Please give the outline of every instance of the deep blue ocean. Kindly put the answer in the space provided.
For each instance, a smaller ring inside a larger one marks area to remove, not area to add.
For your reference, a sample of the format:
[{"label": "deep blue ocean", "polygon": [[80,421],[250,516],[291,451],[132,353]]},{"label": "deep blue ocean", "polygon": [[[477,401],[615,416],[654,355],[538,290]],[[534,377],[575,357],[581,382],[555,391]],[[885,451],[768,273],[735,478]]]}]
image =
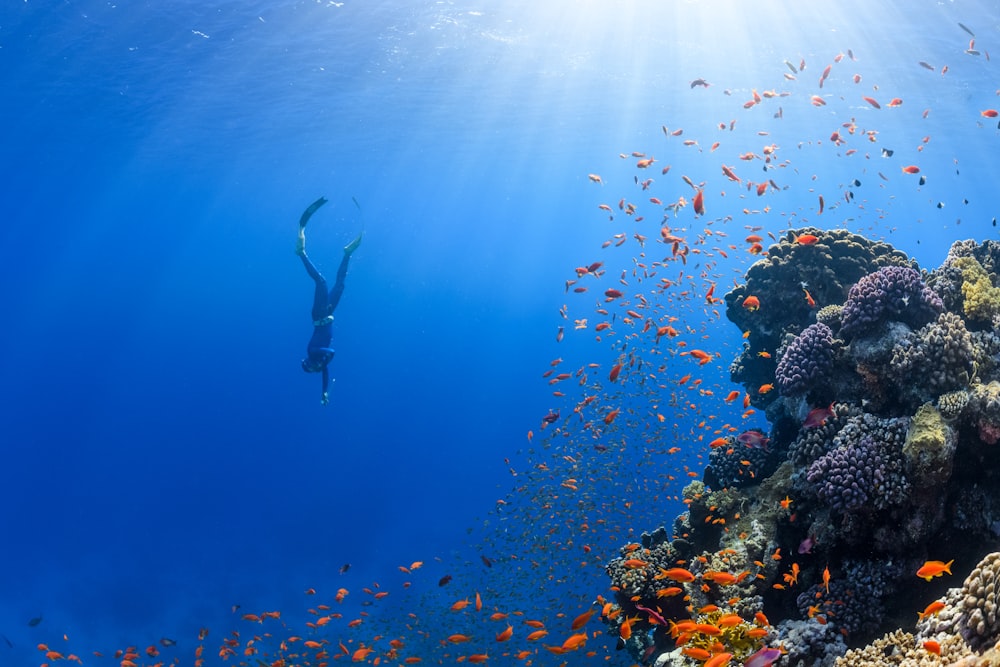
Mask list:
[{"label": "deep blue ocean", "polygon": [[[7,0],[0,7],[0,56],[3,195],[0,199],[0,378],[0,666],[40,664],[39,642],[91,664],[116,664],[114,650],[139,646],[142,662],[192,664],[203,627],[206,664],[219,664],[219,647],[238,630],[238,655],[255,633],[272,654],[288,635],[374,648],[385,664],[401,664],[404,655],[452,665],[458,656],[489,652],[491,664],[521,664],[513,653],[531,649],[536,666],[565,661],[516,636],[504,657],[492,635],[506,627],[450,605],[480,593],[484,609],[541,620],[560,644],[572,619],[609,588],[602,564],[642,532],[670,523],[683,506],[674,499],[708,450],[701,421],[739,423],[740,409],[722,403],[741,332],[701,297],[712,282],[721,297],[752,263],[743,236],[811,225],[882,237],[929,269],[939,266],[954,239],[996,239],[999,126],[981,111],[999,107],[1000,16],[993,2],[551,1],[142,2]],[[594,340],[603,294],[623,279],[688,336],[690,346],[722,354],[703,368],[684,356],[662,355],[660,378],[625,386],[606,382],[627,341],[624,330]],[[308,254],[331,280],[345,244],[363,231],[333,324],[330,405],[320,405],[320,380],[299,368],[309,336],[312,284],[294,253],[299,214],[321,194],[331,200],[308,223]],[[663,207],[683,196],[687,202],[664,223],[705,253],[642,283],[632,271],[671,253],[658,239]],[[599,436],[572,417],[577,399],[595,393],[622,406],[622,417]],[[600,635],[569,663],[632,664]],[[754,183],[773,178],[778,187],[760,198],[721,174],[722,163]],[[696,217],[683,175],[705,186],[705,216]],[[321,603],[343,615],[322,628],[308,627]],[[687,271],[674,290],[656,290],[657,279]],[[637,202],[645,222],[618,209],[619,199]],[[743,108],[755,91],[789,92]],[[270,610],[282,613],[260,625],[241,616]],[[776,167],[765,175],[762,149],[774,145]],[[675,382],[686,372],[703,381],[698,390]],[[393,637],[408,644],[397,656],[387,656]],[[574,271],[602,261],[601,277]],[[550,386],[550,367],[573,377]],[[474,637],[463,645],[444,641],[455,632]],[[917,164],[926,184],[900,169]],[[541,428],[551,410],[561,421]]]}]

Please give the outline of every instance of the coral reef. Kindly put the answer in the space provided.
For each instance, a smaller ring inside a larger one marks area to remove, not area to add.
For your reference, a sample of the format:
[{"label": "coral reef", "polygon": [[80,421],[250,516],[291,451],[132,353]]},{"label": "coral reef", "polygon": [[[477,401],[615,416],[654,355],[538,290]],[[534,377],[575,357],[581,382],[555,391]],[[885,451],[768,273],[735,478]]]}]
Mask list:
[{"label": "coral reef", "polygon": [[909,389],[900,393],[906,396],[914,395],[929,400],[947,392],[965,388],[969,383],[973,370],[973,363],[975,354],[971,335],[966,329],[962,318],[952,313],[941,313],[935,321],[907,336],[894,347],[890,363],[891,373]]},{"label": "coral reef", "polygon": [[834,511],[845,512],[856,511],[865,507],[881,509],[901,504],[905,499],[909,490],[909,483],[903,474],[904,464],[899,453],[866,435],[857,441],[851,441],[817,459],[808,469],[807,480],[814,486],[817,496]]},{"label": "coral reef", "polygon": [[841,332],[844,336],[855,337],[877,331],[879,325],[891,320],[900,321],[912,327],[922,326],[943,310],[943,303],[940,297],[924,284],[918,271],[910,267],[890,266],[864,276],[850,290],[847,301],[843,306]]},{"label": "coral reef", "polygon": [[835,343],[832,330],[825,324],[817,322],[805,328],[784,351],[777,365],[775,376],[778,388],[783,395],[803,394],[826,380],[832,368],[836,352]]},{"label": "coral reef", "polygon": [[[606,567],[616,591],[613,612],[604,617],[610,632],[619,633],[624,618],[634,618],[632,637],[621,645],[643,664],[698,665],[712,655],[731,652],[738,661],[760,647],[782,647],[780,666],[1000,664],[1000,552],[985,557],[964,582],[941,598],[941,611],[924,613],[927,592],[941,582],[923,583],[914,574],[928,558],[954,559],[958,573],[1000,546],[1000,365],[1000,243],[956,242],[942,266],[928,274],[897,250],[846,232],[809,229],[793,230],[747,271],[745,283],[725,295],[727,317],[744,331],[746,343],[729,370],[769,421],[770,429],[736,431],[709,452],[703,479],[683,489],[687,511],[673,520],[672,529],[643,534],[642,544],[629,545]],[[740,306],[749,294],[767,294],[766,303],[752,311]],[[818,238],[807,246],[794,241],[805,232]],[[913,634],[905,630],[919,612],[922,618]],[[771,382],[777,390],[763,395],[755,389]],[[768,448],[745,446],[765,440]]]}]

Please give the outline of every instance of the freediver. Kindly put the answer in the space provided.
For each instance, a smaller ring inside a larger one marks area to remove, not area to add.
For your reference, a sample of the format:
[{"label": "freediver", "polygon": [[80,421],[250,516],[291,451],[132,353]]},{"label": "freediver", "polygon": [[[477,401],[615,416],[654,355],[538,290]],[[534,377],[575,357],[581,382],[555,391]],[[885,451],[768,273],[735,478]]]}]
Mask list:
[{"label": "freediver", "polygon": [[350,256],[361,244],[363,231],[345,247],[333,288],[328,290],[327,282],[308,257],[305,248],[305,228],[312,215],[328,201],[324,197],[320,197],[305,210],[300,218],[296,252],[315,284],[314,298],[311,315],[314,329],[307,347],[307,356],[301,363],[303,370],[308,373],[322,373],[322,387],[321,404],[328,405],[329,372],[328,367],[336,352],[331,348],[333,313],[343,293]]}]

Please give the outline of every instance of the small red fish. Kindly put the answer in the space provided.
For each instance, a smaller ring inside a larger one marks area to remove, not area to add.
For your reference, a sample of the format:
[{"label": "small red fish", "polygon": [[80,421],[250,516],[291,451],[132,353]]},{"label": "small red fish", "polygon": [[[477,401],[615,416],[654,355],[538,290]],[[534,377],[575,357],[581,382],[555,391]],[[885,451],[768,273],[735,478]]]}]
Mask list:
[{"label": "small red fish", "polygon": [[908,165],[910,166],[905,166],[900,169],[905,173],[910,174],[916,174],[920,172],[920,168],[914,165]]},{"label": "small red fish", "polygon": [[614,382],[618,379],[620,372],[622,369],[622,364],[620,363],[613,366],[609,374],[609,381]]},{"label": "small red fish", "polygon": [[993,109],[988,109],[981,111],[981,116],[989,118],[996,118],[1000,114],[997,110]]},{"label": "small red fish", "polygon": [[704,207],[704,200],[703,191],[699,188],[697,192],[692,201],[693,206],[694,210],[697,215],[704,215],[705,212]]},{"label": "small red fish", "polygon": [[819,237],[812,234],[804,234],[797,236],[794,242],[800,245],[813,245],[819,241]]},{"label": "small red fish", "polygon": [[815,428],[824,425],[827,419],[836,416],[833,407],[833,402],[827,407],[815,408],[811,410],[803,422],[802,427],[806,429]]},{"label": "small red fish", "polygon": [[769,438],[759,431],[746,431],[737,436],[737,441],[746,446],[751,448],[766,449],[769,442]]},{"label": "small red fish", "polygon": [[863,96],[862,99],[876,109],[880,109],[881,107],[880,105],[873,97]]}]

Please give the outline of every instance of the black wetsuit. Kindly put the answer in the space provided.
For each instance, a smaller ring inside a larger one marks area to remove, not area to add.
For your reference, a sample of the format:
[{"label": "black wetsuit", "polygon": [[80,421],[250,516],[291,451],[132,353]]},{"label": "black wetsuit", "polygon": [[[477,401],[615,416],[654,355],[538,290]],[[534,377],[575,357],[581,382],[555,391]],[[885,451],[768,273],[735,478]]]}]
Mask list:
[{"label": "black wetsuit", "polygon": [[307,347],[307,358],[302,361],[303,369],[309,372],[322,372],[322,389],[324,396],[327,394],[329,383],[328,365],[334,356],[334,350],[330,347],[332,339],[332,315],[343,293],[350,255],[345,252],[341,261],[333,288],[328,290],[326,281],[304,252],[300,256],[309,276],[315,281],[315,292],[312,313],[314,329]]}]

